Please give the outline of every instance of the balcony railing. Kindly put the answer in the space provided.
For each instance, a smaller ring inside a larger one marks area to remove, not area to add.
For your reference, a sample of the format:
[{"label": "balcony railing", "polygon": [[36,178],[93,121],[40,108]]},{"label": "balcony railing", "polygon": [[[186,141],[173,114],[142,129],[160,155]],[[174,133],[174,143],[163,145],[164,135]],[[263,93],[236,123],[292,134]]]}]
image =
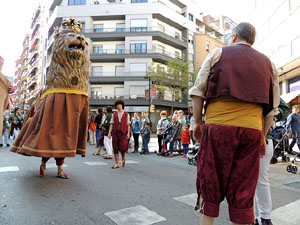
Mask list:
[{"label": "balcony railing", "polygon": [[161,32],[167,35],[182,41],[187,42],[187,40],[181,36],[182,35],[174,32],[172,32],[162,27],[131,27],[129,28],[102,28],[86,29],[82,32],[85,33],[98,33],[115,32],[113,33],[122,32],[130,33],[141,32]]},{"label": "balcony railing", "polygon": [[100,55],[114,54],[150,54],[157,53],[174,58],[181,59],[181,55],[179,54],[173,53],[166,51],[163,49],[157,48],[154,44],[152,49],[146,49],[142,48],[136,49],[107,49],[97,48],[97,47],[93,49],[92,53]]},{"label": "balcony railing", "polygon": [[91,72],[90,75],[92,77],[100,77],[111,76],[120,77],[137,76],[144,76],[146,75],[146,71],[138,71],[136,72]]}]

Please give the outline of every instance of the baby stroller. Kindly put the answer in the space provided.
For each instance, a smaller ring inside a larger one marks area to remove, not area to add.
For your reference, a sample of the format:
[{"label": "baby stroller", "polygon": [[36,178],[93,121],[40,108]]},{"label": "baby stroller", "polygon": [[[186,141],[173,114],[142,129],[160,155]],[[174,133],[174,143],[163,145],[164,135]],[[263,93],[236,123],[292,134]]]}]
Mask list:
[{"label": "baby stroller", "polygon": [[199,143],[195,143],[195,145],[193,145],[193,146],[190,150],[188,154],[187,153],[188,164],[191,165],[197,166],[197,160],[198,150],[200,145]]},{"label": "baby stroller", "polygon": [[273,138],[274,149],[274,153],[272,158],[271,160],[271,164],[274,164],[278,162],[278,157],[281,156],[283,162],[289,162],[290,160],[290,159],[287,155],[287,154],[289,147],[289,143],[288,130],[283,126],[278,126],[272,130]]},{"label": "baby stroller", "polygon": [[295,166],[296,160],[298,157],[300,160],[300,154],[299,152],[291,162],[291,165],[288,165],[287,168],[287,172],[289,172],[295,174],[297,173],[298,169],[296,165]]}]

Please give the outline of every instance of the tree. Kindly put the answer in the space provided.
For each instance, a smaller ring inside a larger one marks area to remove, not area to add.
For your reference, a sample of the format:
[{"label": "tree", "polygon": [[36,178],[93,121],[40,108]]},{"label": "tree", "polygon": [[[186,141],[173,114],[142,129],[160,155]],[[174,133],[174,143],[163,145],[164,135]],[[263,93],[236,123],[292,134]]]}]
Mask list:
[{"label": "tree", "polygon": [[[173,102],[175,101],[182,100],[184,95],[188,93],[188,89],[189,89],[195,77],[195,73],[191,71],[191,65],[190,61],[186,60],[184,53],[181,60],[176,58],[172,60],[168,61],[166,70],[161,65],[154,66],[153,61],[148,68],[147,75],[153,82],[160,94],[160,95],[164,95],[165,91],[168,90],[171,92],[172,98],[172,113],[173,111]],[[181,94],[176,93],[182,93]]]}]

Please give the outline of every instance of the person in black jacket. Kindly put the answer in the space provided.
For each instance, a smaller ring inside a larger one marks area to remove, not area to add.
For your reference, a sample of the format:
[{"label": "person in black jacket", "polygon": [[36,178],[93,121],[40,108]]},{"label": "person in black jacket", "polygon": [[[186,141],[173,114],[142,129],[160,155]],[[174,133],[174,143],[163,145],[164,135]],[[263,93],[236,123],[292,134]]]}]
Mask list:
[{"label": "person in black jacket", "polygon": [[106,108],[107,112],[106,117],[102,125],[103,130],[104,134],[104,145],[106,149],[106,153],[103,155],[104,159],[112,159],[112,149],[113,151],[112,144],[112,139],[109,139],[108,136],[110,125],[111,120],[112,116],[112,107],[109,106]]},{"label": "person in black jacket", "polygon": [[96,129],[96,147],[99,148],[99,141],[102,129],[101,128],[102,117],[103,115],[102,109],[99,108],[98,111],[98,113],[95,119],[95,123],[97,124]]}]

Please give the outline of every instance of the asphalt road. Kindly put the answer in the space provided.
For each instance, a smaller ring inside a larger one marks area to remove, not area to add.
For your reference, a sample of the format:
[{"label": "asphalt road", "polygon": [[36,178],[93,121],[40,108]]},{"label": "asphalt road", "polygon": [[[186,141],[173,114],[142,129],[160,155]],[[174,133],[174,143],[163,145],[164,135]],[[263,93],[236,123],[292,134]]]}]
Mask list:
[{"label": "asphalt road", "polygon": [[[112,170],[113,160],[105,160],[101,157],[91,156],[96,147],[88,145],[87,156],[83,158],[78,156],[74,158],[66,158],[64,171],[72,178],[65,180],[56,178],[57,170],[53,159],[49,160],[46,176],[42,178],[38,176],[40,158],[23,156],[9,152],[9,148],[0,148],[0,225],[41,225],[64,224],[131,225],[155,224],[168,225],[193,225],[199,224],[199,215],[194,211],[195,193],[196,166],[188,165],[187,160],[179,156],[172,158],[157,156],[153,153],[145,156],[131,153],[127,154],[127,167]],[[285,171],[286,164],[277,164],[270,167],[270,175],[274,217],[283,218],[283,222],[273,223],[279,225],[296,225],[300,218],[300,173],[293,175]],[[231,224],[228,220],[227,202],[223,202],[220,211],[220,216],[214,224],[221,225]],[[156,151],[156,143],[153,139],[149,150]],[[285,213],[286,207],[290,207],[289,213],[296,218],[289,218]]]}]

